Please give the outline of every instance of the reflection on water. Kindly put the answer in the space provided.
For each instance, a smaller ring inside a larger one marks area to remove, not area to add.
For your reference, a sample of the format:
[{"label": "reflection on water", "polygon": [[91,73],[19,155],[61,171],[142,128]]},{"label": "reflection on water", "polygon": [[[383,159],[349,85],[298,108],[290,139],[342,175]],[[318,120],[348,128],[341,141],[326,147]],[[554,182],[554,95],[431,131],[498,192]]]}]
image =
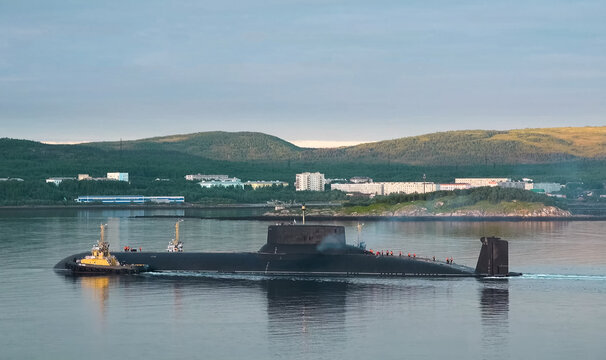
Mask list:
[{"label": "reflection on water", "polygon": [[287,357],[289,353],[294,352],[300,354],[312,354],[314,345],[328,340],[335,343],[343,343],[345,339],[345,308],[348,284],[344,282],[326,282],[316,281],[271,279],[263,282],[263,290],[267,292],[267,309],[269,341],[273,346],[272,352],[278,356]]},{"label": "reflection on water", "polygon": [[[0,332],[2,359],[42,358],[57,359],[105,359],[106,352],[90,353],[90,349],[111,344],[112,352],[126,358],[165,359],[171,358],[256,359],[380,359],[413,358],[491,359],[510,358],[565,359],[574,358],[601,359],[606,351],[602,337],[606,330],[604,299],[606,280],[604,222],[501,222],[497,223],[443,222],[367,222],[362,237],[371,248],[412,250],[421,255],[452,256],[460,263],[475,266],[480,246],[479,236],[496,235],[510,240],[510,269],[527,274],[507,281],[467,279],[397,279],[387,278],[341,279],[279,278],[154,274],[118,277],[58,277],[51,269],[58,260],[70,254],[88,250],[98,238],[99,224],[111,222],[110,239],[114,250],[117,243],[162,251],[174,233],[174,218],[141,219],[129,217],[142,211],[146,214],[170,215],[170,211],[144,210],[62,210],[0,212]],[[210,251],[219,250],[256,251],[265,241],[268,222],[199,220],[190,218],[182,226],[187,251]],[[355,222],[336,222],[346,226],[349,241],[356,240]]]},{"label": "reflection on water", "polygon": [[80,283],[85,294],[94,301],[91,302],[96,305],[94,308],[98,310],[99,316],[99,320],[104,320],[106,308],[109,297],[109,289],[110,281],[117,282],[119,278],[118,277],[100,276],[89,276],[87,277],[78,277],[77,279]]},{"label": "reflection on water", "polygon": [[482,280],[483,286],[479,288],[480,294],[480,308],[482,323],[482,346],[484,354],[490,354],[489,359],[506,359],[510,358],[508,350],[509,346],[508,342],[509,336],[509,324],[508,320],[509,314],[509,283],[507,279],[502,279],[498,280]]}]

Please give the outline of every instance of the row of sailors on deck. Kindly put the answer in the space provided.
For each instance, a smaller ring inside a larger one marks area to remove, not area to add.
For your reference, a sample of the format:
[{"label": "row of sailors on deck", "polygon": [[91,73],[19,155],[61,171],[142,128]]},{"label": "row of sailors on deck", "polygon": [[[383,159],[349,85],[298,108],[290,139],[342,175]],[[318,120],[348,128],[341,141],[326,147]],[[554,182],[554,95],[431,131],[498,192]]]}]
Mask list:
[{"label": "row of sailors on deck", "polygon": [[[373,249],[370,249],[369,252],[370,253],[377,256],[394,256],[394,252],[389,250],[384,250],[378,251],[380,250],[373,251]],[[447,256],[446,260],[446,264],[454,264],[453,259],[452,257],[448,258]],[[416,258],[416,253],[408,253],[407,256],[409,257]],[[401,257],[403,256],[402,251],[399,251],[399,255],[397,256]],[[434,255],[431,260],[436,261],[436,257]]]}]

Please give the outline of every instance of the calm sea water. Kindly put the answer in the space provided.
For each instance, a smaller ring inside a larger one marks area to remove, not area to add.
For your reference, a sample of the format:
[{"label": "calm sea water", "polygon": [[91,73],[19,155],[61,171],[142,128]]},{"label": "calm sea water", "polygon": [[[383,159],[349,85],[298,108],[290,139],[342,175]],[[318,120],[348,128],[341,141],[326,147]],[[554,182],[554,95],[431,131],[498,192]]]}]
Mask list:
[{"label": "calm sea water", "polygon": [[[149,250],[163,250],[174,233],[174,220],[130,218],[134,215],[233,215],[233,211],[195,212],[156,210],[26,210],[0,212],[0,359],[100,359],[117,358],[164,359],[178,358],[239,359],[398,359],[414,357],[464,359],[606,359],[606,222],[367,222],[361,235],[369,248],[416,252],[420,256],[452,257],[459,263],[474,266],[480,247],[479,236],[494,235],[510,240],[510,270],[525,272],[524,277],[505,280],[450,279],[326,279],[231,276],[204,276],[197,274],[149,274],[127,277],[69,277],[52,272],[53,264],[69,254],[88,250],[97,239],[99,223],[109,223],[108,238],[114,250],[128,245]],[[223,250],[256,250],[264,244],[268,222],[185,219],[180,228],[186,251]],[[357,241],[356,223],[338,222],[346,226],[349,243]]]}]

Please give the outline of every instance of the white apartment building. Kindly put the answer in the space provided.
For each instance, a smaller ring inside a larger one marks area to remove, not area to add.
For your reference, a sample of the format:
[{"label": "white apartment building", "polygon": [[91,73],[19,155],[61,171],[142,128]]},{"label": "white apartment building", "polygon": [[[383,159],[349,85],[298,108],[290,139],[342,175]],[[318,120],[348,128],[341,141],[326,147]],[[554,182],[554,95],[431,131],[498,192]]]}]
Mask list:
[{"label": "white apartment building", "polygon": [[339,190],[348,193],[357,193],[371,195],[383,195],[383,183],[347,183],[345,184],[331,184],[331,190]]},{"label": "white apartment building", "polygon": [[509,182],[512,180],[508,178],[455,178],[455,183],[465,183],[469,184],[472,188],[477,187],[482,187],[486,186],[495,187],[501,182]]},{"label": "white apartment building", "polygon": [[324,191],[326,180],[323,174],[318,172],[312,173],[306,172],[304,173],[296,174],[295,187],[296,191]]},{"label": "white apartment building", "polygon": [[383,195],[388,195],[396,193],[407,193],[405,194],[419,193],[419,194],[432,192],[436,191],[436,184],[432,182],[383,182]]},{"label": "white apartment building", "polygon": [[438,184],[437,186],[437,190],[440,191],[451,191],[471,188],[471,185],[467,183],[448,183],[446,184]]}]

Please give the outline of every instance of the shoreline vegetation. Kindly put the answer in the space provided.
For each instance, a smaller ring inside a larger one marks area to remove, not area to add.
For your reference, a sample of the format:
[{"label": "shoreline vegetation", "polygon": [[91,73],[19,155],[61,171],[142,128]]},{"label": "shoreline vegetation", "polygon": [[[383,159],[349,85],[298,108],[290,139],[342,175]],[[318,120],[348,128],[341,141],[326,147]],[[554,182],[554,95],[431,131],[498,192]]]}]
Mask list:
[{"label": "shoreline vegetation", "polygon": [[[518,189],[507,189],[496,187],[484,187],[472,189],[449,191],[440,191],[424,194],[398,194],[387,196],[381,196],[370,199],[351,200],[344,203],[342,207],[320,208],[310,208],[305,215],[314,216],[351,217],[361,216],[382,217],[509,217],[531,218],[552,217],[571,217],[572,213],[566,209],[566,203],[544,195]],[[301,213],[301,209],[285,208],[265,213],[269,215],[291,216]]]},{"label": "shoreline vegetation", "polygon": [[[506,221],[543,220],[581,220],[606,219],[606,214],[586,215],[574,214],[567,209],[567,202],[554,198],[524,190],[485,187],[463,190],[434,192],[425,194],[398,194],[387,196],[378,196],[372,199],[362,198],[355,198],[347,200],[311,201],[306,203],[306,218],[313,221],[340,220],[389,220],[410,221],[419,220],[471,221],[502,220]],[[295,202],[287,203],[279,202],[232,203],[136,204],[32,204],[5,206],[0,206],[0,211],[14,211],[32,209],[181,209],[268,209],[263,214],[255,215],[212,217],[226,220],[239,219],[259,220],[300,221],[302,215],[301,204],[306,202]],[[184,217],[205,218],[198,216],[188,216],[184,213],[183,216],[171,215],[167,217]]]}]

